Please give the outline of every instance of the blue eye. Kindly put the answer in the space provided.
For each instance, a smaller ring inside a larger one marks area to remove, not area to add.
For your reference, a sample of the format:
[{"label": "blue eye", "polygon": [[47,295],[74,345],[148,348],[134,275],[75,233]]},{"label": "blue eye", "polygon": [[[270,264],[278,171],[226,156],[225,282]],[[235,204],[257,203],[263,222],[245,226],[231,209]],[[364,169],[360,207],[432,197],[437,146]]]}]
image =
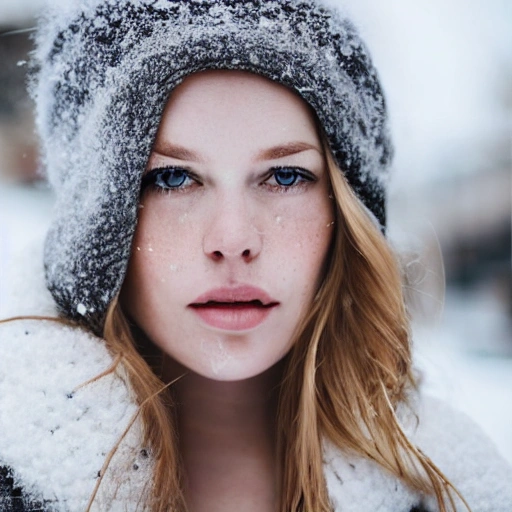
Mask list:
[{"label": "blue eye", "polygon": [[315,177],[309,172],[303,169],[294,167],[280,167],[272,169],[272,173],[266,183],[271,186],[277,187],[288,188],[302,184],[300,183],[315,181]]},{"label": "blue eye", "polygon": [[164,188],[175,188],[179,187],[183,185],[188,175],[184,169],[175,168],[171,169],[164,170],[158,173],[156,177],[155,184]]},{"label": "blue eye", "polygon": [[279,185],[284,186],[289,186],[293,185],[296,181],[298,177],[298,173],[294,170],[289,168],[283,168],[275,170],[274,175],[275,180]]},{"label": "blue eye", "polygon": [[167,168],[160,168],[154,169],[145,174],[142,180],[141,191],[142,192],[149,186],[166,190],[181,189],[190,178],[188,171],[182,168],[176,167],[169,167]]}]

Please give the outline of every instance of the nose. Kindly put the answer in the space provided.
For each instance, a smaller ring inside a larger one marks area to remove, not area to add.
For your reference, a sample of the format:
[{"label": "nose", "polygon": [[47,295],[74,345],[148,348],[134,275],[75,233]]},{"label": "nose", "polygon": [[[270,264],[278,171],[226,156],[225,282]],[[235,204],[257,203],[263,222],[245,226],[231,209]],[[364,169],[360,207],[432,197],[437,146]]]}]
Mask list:
[{"label": "nose", "polygon": [[224,197],[217,197],[216,205],[204,235],[203,244],[203,249],[206,256],[216,262],[227,261],[241,261],[249,263],[259,256],[262,248],[262,233],[257,227],[255,222],[259,216],[256,211],[252,211],[248,200],[242,198]]}]

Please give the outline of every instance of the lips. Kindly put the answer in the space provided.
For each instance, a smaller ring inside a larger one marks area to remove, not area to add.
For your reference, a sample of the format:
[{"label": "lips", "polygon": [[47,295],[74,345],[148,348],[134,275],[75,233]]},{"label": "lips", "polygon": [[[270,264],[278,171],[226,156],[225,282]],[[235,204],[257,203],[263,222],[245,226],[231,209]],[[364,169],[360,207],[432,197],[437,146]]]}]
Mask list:
[{"label": "lips", "polygon": [[239,286],[233,288],[227,287],[210,290],[196,299],[189,306],[206,324],[219,329],[233,331],[241,331],[251,329],[262,323],[280,303],[271,297],[262,289],[250,286]]}]

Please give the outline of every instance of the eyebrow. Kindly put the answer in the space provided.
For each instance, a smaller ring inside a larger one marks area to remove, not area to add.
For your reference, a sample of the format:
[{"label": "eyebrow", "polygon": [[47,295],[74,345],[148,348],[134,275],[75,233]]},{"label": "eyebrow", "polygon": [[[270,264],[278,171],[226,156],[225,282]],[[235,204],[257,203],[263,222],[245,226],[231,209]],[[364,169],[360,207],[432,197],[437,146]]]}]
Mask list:
[{"label": "eyebrow", "polygon": [[[310,150],[314,150],[320,153],[322,152],[318,146],[304,142],[292,142],[279,145],[260,151],[256,156],[255,160],[259,161],[279,159],[306,151]],[[203,163],[204,159],[197,153],[182,146],[173,144],[169,142],[162,142],[155,144],[153,150],[161,155],[179,160]]]},{"label": "eyebrow", "polygon": [[257,154],[256,160],[270,160],[282,158],[309,150],[314,150],[321,153],[320,148],[312,144],[304,142],[291,142],[282,145],[278,145],[264,150]]},{"label": "eyebrow", "polygon": [[169,142],[165,142],[161,143],[156,143],[152,151],[159,153],[161,155],[179,160],[188,161],[198,162],[200,163],[204,161],[197,153],[182,146],[176,145]]}]

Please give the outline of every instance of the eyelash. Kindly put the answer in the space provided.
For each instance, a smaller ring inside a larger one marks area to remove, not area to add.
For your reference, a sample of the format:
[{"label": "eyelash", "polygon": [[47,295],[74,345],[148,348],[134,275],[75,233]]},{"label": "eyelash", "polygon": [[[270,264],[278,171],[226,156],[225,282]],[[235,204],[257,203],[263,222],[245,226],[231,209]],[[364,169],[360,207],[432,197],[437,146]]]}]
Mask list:
[{"label": "eyelash", "polygon": [[[268,173],[264,182],[266,186],[273,188],[281,192],[288,192],[299,187],[303,187],[309,183],[317,181],[317,178],[311,172],[299,167],[287,166],[280,167],[275,167],[271,169],[270,173]],[[279,172],[285,172],[292,175],[292,182],[287,185],[278,182],[276,178]],[[268,183],[273,177],[275,184]]]},{"label": "eyelash", "polygon": [[[192,173],[182,167],[169,167],[152,169],[143,176],[141,187],[141,195],[149,188],[166,193],[184,192],[195,183],[201,184],[200,180]],[[299,167],[289,166],[282,166],[280,167],[274,167],[264,177],[263,184],[273,190],[280,192],[288,192],[299,187],[303,187],[308,183],[317,181],[317,179],[311,172]],[[173,185],[169,183],[169,180],[177,177],[181,181]],[[284,184],[283,181],[290,181],[290,184]],[[281,173],[281,177],[277,179],[278,173]],[[288,176],[282,176],[285,172]],[[273,179],[274,183],[268,183]],[[192,182],[185,185],[187,181]]]},{"label": "eyelash", "polygon": [[[143,176],[141,186],[141,195],[149,188],[163,192],[175,192],[184,191],[192,185],[192,182],[183,188],[183,184],[188,180],[199,181],[187,170],[180,167],[167,167],[163,168],[156,168],[149,171]],[[183,177],[183,181],[175,185],[168,184],[168,180],[176,177],[177,174],[182,175],[179,177]]]}]

